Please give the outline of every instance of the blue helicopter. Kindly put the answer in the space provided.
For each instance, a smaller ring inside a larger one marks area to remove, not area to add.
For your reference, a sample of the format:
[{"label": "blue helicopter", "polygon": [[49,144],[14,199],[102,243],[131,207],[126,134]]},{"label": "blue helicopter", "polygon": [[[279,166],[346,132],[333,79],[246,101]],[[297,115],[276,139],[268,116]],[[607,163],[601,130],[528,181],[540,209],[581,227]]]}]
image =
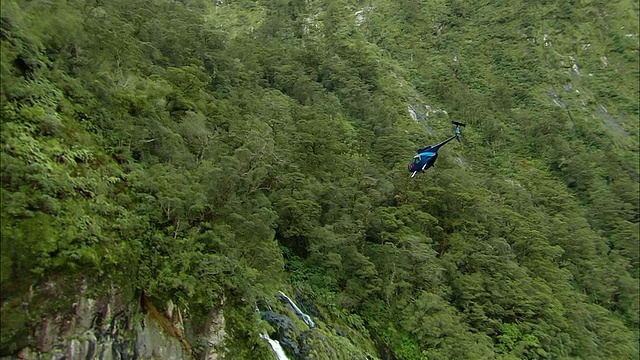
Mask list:
[{"label": "blue helicopter", "polygon": [[408,166],[408,170],[412,172],[411,177],[415,177],[419,172],[423,172],[434,165],[438,155],[439,148],[454,139],[460,140],[460,135],[461,131],[460,128],[465,126],[465,124],[454,121],[450,122],[456,126],[454,135],[436,145],[431,145],[417,150],[418,155],[414,156],[413,161]]}]

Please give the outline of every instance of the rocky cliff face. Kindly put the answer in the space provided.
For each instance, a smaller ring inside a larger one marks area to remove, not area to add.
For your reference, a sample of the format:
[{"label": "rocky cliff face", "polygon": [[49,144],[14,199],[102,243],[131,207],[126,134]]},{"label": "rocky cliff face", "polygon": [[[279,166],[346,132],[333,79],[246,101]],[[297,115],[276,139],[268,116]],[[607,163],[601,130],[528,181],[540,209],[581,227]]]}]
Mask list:
[{"label": "rocky cliff face", "polygon": [[[61,284],[50,282],[39,288],[33,288],[21,307],[31,318],[40,318],[23,343],[28,344],[12,355],[1,359],[85,359],[89,360],[134,359],[192,359],[215,360],[222,358],[227,350],[225,345],[228,335],[225,329],[226,321],[223,310],[225,298],[204,318],[197,322],[170,301],[160,310],[155,307],[144,293],[140,296],[125,292],[112,286],[105,296],[90,296],[85,280],[74,283]],[[264,339],[282,346],[276,355],[285,358],[284,351],[291,356],[302,359],[368,358],[354,343],[358,341],[350,334],[323,325],[318,327],[313,319],[283,292],[279,292],[281,307],[256,314],[272,327],[272,333],[263,335]],[[38,305],[43,296],[58,304],[51,313],[46,313]]]},{"label": "rocky cliff face", "polygon": [[[113,290],[107,297],[94,299],[81,294],[72,305],[73,310],[70,314],[63,316],[52,314],[44,317],[34,332],[32,342],[33,346],[24,347],[14,356],[2,359],[98,359],[102,360],[119,359],[193,359],[194,356],[189,345],[183,336],[184,324],[180,309],[169,303],[164,314],[159,313],[143,294],[143,301],[125,301],[123,294]],[[225,321],[222,310],[218,309],[210,317],[209,323],[204,334],[193,335],[197,343],[203,342],[204,354],[199,354],[209,360],[217,359],[226,334],[224,330]]]}]

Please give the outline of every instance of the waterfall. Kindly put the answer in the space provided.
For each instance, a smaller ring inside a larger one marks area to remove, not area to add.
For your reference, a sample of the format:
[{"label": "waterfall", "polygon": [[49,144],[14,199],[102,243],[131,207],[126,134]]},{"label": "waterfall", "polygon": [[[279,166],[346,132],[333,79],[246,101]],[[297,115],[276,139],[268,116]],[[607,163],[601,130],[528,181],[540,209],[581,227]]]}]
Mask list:
[{"label": "waterfall", "polygon": [[278,341],[272,339],[265,333],[266,334],[261,334],[260,337],[268,342],[277,356],[279,360],[289,360],[284,351],[282,347]]},{"label": "waterfall", "polygon": [[279,291],[280,295],[289,302],[289,303],[298,316],[299,315],[303,320],[310,328],[314,328],[315,327],[315,323],[313,321],[310,316],[301,311],[295,303],[286,295],[281,291]]}]

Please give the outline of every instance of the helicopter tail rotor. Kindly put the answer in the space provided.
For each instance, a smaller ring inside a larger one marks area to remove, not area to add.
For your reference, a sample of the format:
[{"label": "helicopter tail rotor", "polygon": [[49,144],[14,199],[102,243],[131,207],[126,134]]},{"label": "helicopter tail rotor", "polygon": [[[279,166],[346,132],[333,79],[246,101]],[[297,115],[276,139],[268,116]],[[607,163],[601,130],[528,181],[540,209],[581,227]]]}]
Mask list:
[{"label": "helicopter tail rotor", "polygon": [[456,121],[452,121],[450,122],[456,126],[455,133],[456,140],[458,140],[458,142],[461,142],[460,137],[461,132],[460,127],[465,127],[466,125],[462,123]]}]

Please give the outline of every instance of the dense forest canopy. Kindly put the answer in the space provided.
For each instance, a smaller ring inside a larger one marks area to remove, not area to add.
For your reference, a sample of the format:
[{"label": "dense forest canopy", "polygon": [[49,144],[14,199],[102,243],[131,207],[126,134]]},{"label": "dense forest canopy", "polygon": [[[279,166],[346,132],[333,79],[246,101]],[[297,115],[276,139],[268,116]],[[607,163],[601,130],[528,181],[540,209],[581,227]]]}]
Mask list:
[{"label": "dense forest canopy", "polygon": [[[599,1],[325,0],[181,0],[3,0],[0,23],[1,63],[1,355],[10,355],[34,343],[35,328],[44,314],[69,312],[82,285],[90,296],[99,296],[115,286],[133,301],[143,292],[158,304],[173,300],[196,321],[224,302],[228,333],[227,358],[268,358],[270,350],[258,335],[270,326],[254,315],[255,303],[275,305],[278,290],[287,289],[312,303],[320,330],[337,358],[444,359],[477,358],[559,358],[637,359],[639,318],[639,85],[638,2],[630,0]],[[436,168],[410,180],[406,167],[418,147],[439,142],[452,134],[451,119],[467,123],[462,142],[443,146]]]}]

